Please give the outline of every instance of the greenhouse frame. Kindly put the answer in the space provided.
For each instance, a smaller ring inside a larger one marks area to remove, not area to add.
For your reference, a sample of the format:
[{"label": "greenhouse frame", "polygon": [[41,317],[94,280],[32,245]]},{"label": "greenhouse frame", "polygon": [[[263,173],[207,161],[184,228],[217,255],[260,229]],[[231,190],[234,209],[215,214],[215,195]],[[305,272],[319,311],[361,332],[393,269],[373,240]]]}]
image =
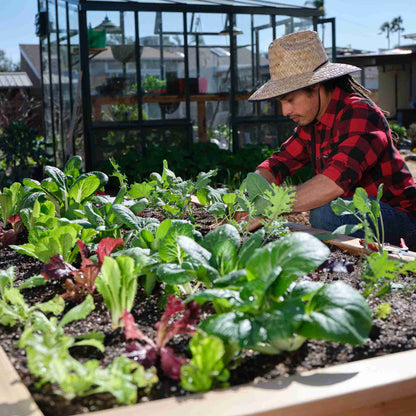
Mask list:
[{"label": "greenhouse frame", "polygon": [[236,152],[247,145],[265,144],[275,149],[289,135],[294,125],[281,114],[274,100],[251,104],[247,100],[250,94],[269,79],[267,48],[273,39],[298,30],[313,29],[330,25],[329,33],[331,46],[329,50],[335,58],[335,18],[322,18],[322,12],[315,8],[294,6],[261,0],[166,0],[142,1],[38,0],[37,31],[40,43],[43,111],[45,136],[53,142],[55,161],[60,166],[73,154],[82,154],[88,169],[95,168],[110,157],[121,157],[129,152],[145,153],[149,146],[188,146],[196,142],[214,142],[221,148]]}]

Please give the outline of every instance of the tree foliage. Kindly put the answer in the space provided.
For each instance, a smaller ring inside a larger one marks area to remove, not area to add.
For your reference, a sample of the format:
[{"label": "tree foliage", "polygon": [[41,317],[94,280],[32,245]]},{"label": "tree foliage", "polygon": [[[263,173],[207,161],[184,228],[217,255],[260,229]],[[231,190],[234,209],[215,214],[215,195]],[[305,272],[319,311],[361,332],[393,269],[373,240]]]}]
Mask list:
[{"label": "tree foliage", "polygon": [[390,37],[391,33],[398,33],[398,45],[400,45],[400,32],[404,31],[405,30],[403,26],[402,25],[403,21],[401,17],[402,16],[398,16],[394,18],[389,22],[387,21],[380,26],[380,30],[379,34],[386,33],[386,37],[388,42],[388,49],[390,49]]},{"label": "tree foliage", "polygon": [[14,72],[18,70],[19,69],[19,65],[15,63],[9,58],[6,56],[6,52],[5,51],[0,49],[0,72]]}]

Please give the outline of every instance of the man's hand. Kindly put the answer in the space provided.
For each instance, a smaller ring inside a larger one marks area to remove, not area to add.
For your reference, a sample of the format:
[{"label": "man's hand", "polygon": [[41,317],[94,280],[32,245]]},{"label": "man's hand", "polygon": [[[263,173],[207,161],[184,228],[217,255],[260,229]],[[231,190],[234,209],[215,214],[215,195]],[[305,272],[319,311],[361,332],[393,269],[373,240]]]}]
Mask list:
[{"label": "man's hand", "polygon": [[[264,225],[260,222],[263,220],[263,217],[256,217],[252,219],[252,221],[248,224],[247,229],[250,233],[251,232],[255,231],[263,226]],[[249,218],[249,215],[244,211],[237,211],[234,215],[234,219],[239,223],[243,221],[244,221],[248,222]]]},{"label": "man's hand", "polygon": [[264,168],[257,168],[255,172],[255,173],[259,174],[265,178],[269,183],[275,183],[276,179],[274,175],[268,170]]},{"label": "man's hand", "polygon": [[322,174],[318,174],[296,188],[296,201],[293,207],[293,212],[299,212],[306,211],[323,206],[341,196],[345,192],[342,188],[336,184],[333,180]]}]

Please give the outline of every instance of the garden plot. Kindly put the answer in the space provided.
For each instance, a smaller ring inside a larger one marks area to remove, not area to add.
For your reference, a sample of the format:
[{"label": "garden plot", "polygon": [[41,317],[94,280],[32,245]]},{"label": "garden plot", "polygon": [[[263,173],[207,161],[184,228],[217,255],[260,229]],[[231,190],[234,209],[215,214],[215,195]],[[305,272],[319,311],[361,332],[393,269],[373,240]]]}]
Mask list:
[{"label": "garden plot", "polygon": [[[186,403],[195,403],[194,393],[216,389],[214,397],[218,401],[224,387],[234,387],[253,382],[258,386],[268,382],[275,383],[306,371],[413,349],[416,342],[414,304],[414,264],[388,259],[387,253],[378,250],[365,259],[326,246],[314,237],[304,233],[289,234],[276,212],[290,202],[290,193],[269,196],[262,190],[254,198],[252,190],[242,189],[236,193],[209,188],[209,174],[201,174],[195,182],[178,180],[166,165],[161,175],[154,174],[149,182],[127,186],[121,183],[118,196],[96,195],[97,190],[104,189],[105,176],[98,174],[81,175],[77,158],[63,172],[50,168],[47,182],[27,181],[25,189],[2,190],[9,198],[9,212],[3,199],[2,212],[20,217],[26,229],[6,237],[17,239],[1,252],[1,270],[0,343],[44,415],[71,415],[111,408],[126,415],[130,408],[117,409],[122,405],[159,406],[154,400],[175,396],[187,397]],[[251,234],[232,220],[238,204],[254,216],[263,205],[262,215],[276,222],[266,223],[263,229]],[[197,195],[210,209],[194,208],[190,195]],[[17,231],[16,217],[7,229]],[[401,398],[409,396],[403,387]],[[383,273],[376,274],[382,265]]]}]

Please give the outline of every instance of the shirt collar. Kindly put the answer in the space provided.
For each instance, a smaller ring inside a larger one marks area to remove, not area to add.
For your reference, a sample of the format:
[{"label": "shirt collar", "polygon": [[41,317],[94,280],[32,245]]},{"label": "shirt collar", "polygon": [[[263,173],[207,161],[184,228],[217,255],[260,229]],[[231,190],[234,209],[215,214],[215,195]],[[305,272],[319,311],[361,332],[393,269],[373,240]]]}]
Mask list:
[{"label": "shirt collar", "polygon": [[320,123],[326,126],[327,127],[331,127],[333,124],[335,120],[337,103],[342,99],[342,91],[339,87],[335,87],[335,89],[333,90],[331,99],[329,103],[325,112],[321,118],[318,123]]}]

